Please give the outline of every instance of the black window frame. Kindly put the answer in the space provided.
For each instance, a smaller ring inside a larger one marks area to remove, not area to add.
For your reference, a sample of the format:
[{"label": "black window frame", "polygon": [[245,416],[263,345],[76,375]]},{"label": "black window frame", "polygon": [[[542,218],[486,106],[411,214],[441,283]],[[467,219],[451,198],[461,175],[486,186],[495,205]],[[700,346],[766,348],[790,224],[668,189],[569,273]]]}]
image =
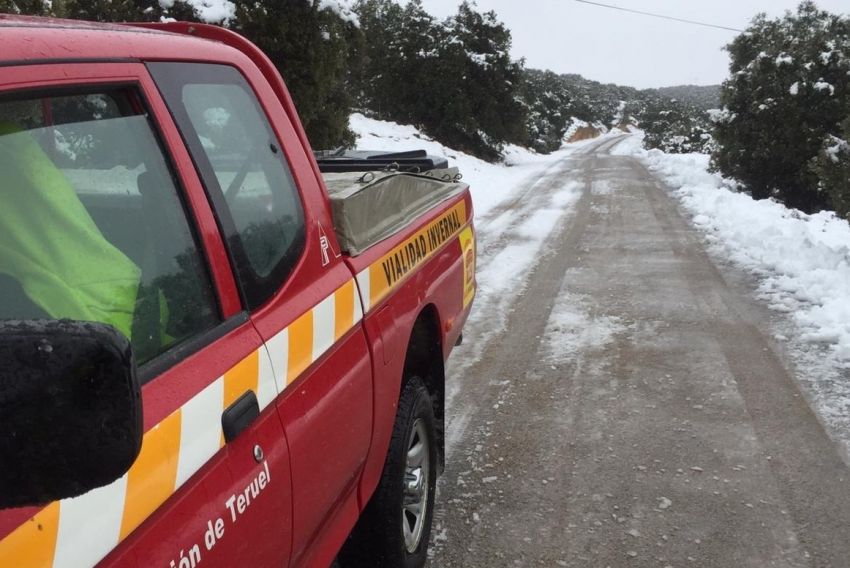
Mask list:
[{"label": "black window frame", "polygon": [[247,321],[248,315],[244,310],[227,318],[223,316],[222,299],[211,270],[209,250],[200,232],[194,211],[188,200],[187,192],[175,160],[141,81],[106,81],[58,85],[54,87],[27,87],[20,89],[0,89],[0,102],[28,99],[126,92],[126,102],[138,104],[137,115],[145,118],[162,156],[167,172],[172,180],[177,199],[181,206],[192,239],[200,258],[203,272],[210,287],[216,323],[208,328],[177,342],[139,366],[138,374],[141,385],[145,385],[182,361],[223,337]]},{"label": "black window frame", "polygon": [[[303,199],[280,141],[256,92],[239,68],[225,63],[169,62],[146,62],[147,68],[159,90],[187,148],[209,199],[236,276],[237,286],[243,305],[250,311],[254,311],[263,305],[285,285],[305,251],[307,231]],[[218,178],[194,126],[182,102],[182,88],[187,85],[222,84],[234,85],[244,88],[262,117],[271,143],[277,146],[277,155],[292,185],[296,204],[297,230],[288,249],[267,276],[263,277],[256,273],[249,259]],[[235,83],[232,79],[234,73],[239,80]]]}]

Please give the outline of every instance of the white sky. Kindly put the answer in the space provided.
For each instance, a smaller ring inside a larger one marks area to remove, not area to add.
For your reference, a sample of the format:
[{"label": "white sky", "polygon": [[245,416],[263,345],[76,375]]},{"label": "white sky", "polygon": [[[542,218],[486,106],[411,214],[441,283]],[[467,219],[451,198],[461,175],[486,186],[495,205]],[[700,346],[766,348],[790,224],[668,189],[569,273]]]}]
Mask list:
[{"label": "white sky", "polygon": [[[721,48],[737,35],[732,32],[653,18],[579,3],[573,0],[477,0],[479,12],[493,10],[512,31],[514,58],[525,57],[527,66],[563,73],[577,73],[594,80],[644,88],[688,84],[718,84],[728,75],[728,54]],[[598,0],[602,3],[736,28],[744,29],[755,14],[765,12],[772,16],[779,16],[787,9],[795,9],[799,0]],[[454,14],[460,0],[422,0],[427,12],[441,18]],[[850,0],[815,0],[820,8],[837,13],[850,14]]]}]

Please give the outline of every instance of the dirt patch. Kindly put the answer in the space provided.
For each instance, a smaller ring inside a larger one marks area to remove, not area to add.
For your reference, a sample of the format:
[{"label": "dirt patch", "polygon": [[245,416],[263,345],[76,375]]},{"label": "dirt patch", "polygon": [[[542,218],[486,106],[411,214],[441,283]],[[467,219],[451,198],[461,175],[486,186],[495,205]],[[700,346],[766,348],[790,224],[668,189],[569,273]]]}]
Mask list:
[{"label": "dirt patch", "polygon": [[572,136],[566,141],[571,143],[596,138],[600,136],[605,132],[598,128],[593,126],[584,126],[578,128]]}]

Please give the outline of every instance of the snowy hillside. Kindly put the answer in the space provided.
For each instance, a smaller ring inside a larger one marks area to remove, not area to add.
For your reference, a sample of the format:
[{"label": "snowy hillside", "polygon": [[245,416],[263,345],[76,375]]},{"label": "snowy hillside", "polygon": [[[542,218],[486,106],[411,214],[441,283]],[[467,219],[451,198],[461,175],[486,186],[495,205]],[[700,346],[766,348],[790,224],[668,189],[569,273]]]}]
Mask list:
[{"label": "snowy hillside", "polygon": [[370,119],[359,113],[350,116],[350,128],[355,132],[357,139],[355,145],[358,149],[396,151],[423,149],[430,154],[447,157],[451,165],[459,167],[465,182],[470,184],[473,195],[476,217],[481,218],[497,204],[510,196],[521,180],[537,172],[540,168],[558,158],[558,156],[540,155],[519,146],[508,146],[504,152],[505,158],[503,163],[493,164],[447,147],[427,136],[412,126]]}]

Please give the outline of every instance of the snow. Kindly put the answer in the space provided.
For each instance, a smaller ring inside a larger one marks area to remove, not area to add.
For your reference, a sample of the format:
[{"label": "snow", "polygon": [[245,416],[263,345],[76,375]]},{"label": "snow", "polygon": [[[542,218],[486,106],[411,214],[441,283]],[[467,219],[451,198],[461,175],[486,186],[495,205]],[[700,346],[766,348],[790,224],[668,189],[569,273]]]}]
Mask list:
[{"label": "snow", "polygon": [[727,107],[722,109],[709,109],[707,112],[711,121],[716,124],[727,124],[732,122],[736,117],[735,113],[732,113]]},{"label": "snow", "polygon": [[589,298],[567,291],[571,279],[568,274],[548,320],[544,335],[548,361],[563,363],[574,361],[579,354],[585,354],[589,351],[601,349],[613,341],[617,334],[624,332],[626,328],[618,318],[596,313],[596,307],[589,305]]},{"label": "snow", "polygon": [[794,96],[798,95],[800,86],[800,82],[794,82],[789,89],[789,93]]},{"label": "snow", "polygon": [[[235,17],[235,7],[234,3],[228,0],[187,0],[187,3],[193,7],[197,13],[201,21],[214,24],[228,22]],[[165,9],[172,7],[175,0],[160,0],[160,6]]]},{"label": "snow", "polygon": [[814,343],[828,343],[839,361],[850,367],[850,225],[830,212],[823,212],[812,215],[789,209],[774,200],[755,200],[745,194],[734,191],[731,184],[718,175],[707,172],[709,156],[700,154],[669,155],[656,151],[638,151],[643,159],[671,185],[678,188],[676,195],[693,217],[693,223],[706,232],[708,241],[715,249],[722,249],[731,260],[760,276],[760,294],[776,310],[792,312],[804,338]]},{"label": "snow", "polygon": [[843,152],[850,152],[850,143],[838,137],[830,135],[830,141],[832,144],[825,149],[826,154],[832,162],[837,163],[840,161],[839,154]]},{"label": "snow", "polygon": [[[423,149],[430,154],[447,157],[451,166],[457,166],[471,189],[475,214],[477,246],[477,295],[467,326],[478,331],[475,339],[458,348],[463,355],[451,359],[451,373],[456,376],[479,359],[487,343],[506,328],[509,315],[518,297],[524,291],[533,267],[547,250],[548,240],[571,216],[585,186],[560,174],[566,159],[593,140],[564,145],[562,149],[549,155],[540,155],[523,148],[510,146],[504,149],[502,163],[489,163],[442,145],[411,126],[369,119],[361,114],[353,114],[348,123],[357,136],[356,145],[359,149],[397,151]],[[562,335],[558,341],[574,344],[595,344],[611,337],[611,330],[605,327],[616,322],[597,321],[589,328],[567,330],[564,326],[571,321],[584,316],[563,303],[562,319],[553,323],[552,333]],[[459,412],[454,417],[453,434],[464,432],[469,413]],[[460,383],[454,382],[445,395],[450,402],[458,391]],[[562,336],[569,333],[578,334],[574,337]]]},{"label": "snow", "polygon": [[615,153],[635,155],[641,159],[669,185],[696,227],[703,232],[711,253],[746,269],[757,278],[757,294],[770,308],[784,315],[777,317],[775,336],[789,339],[785,341],[796,364],[803,369],[798,376],[825,422],[850,450],[850,414],[846,405],[850,398],[850,382],[846,381],[850,364],[850,223],[827,211],[810,215],[788,208],[774,200],[755,200],[748,195],[737,191],[734,183],[708,171],[709,156],[700,154],[668,155],[656,150],[642,150],[636,135],[616,148]]},{"label": "snow", "polygon": [[638,132],[637,134],[627,137],[613,148],[610,151],[612,155],[632,155],[641,154],[643,146],[642,145],[644,136],[642,132]]},{"label": "snow", "polygon": [[354,25],[359,27],[359,20],[357,15],[354,10],[355,0],[319,0],[318,7],[320,10],[327,9],[332,11],[338,15],[344,20]]},{"label": "snow", "polygon": [[493,164],[447,147],[429,137],[412,126],[371,119],[359,113],[351,114],[349,125],[357,137],[355,146],[359,149],[397,151],[424,149],[430,154],[448,158],[451,165],[459,168],[465,182],[470,184],[472,193],[476,217],[480,218],[484,216],[495,206],[507,198],[522,180],[538,172],[552,162],[562,158],[564,154],[542,155],[518,146],[508,145],[503,151],[504,157],[502,163]]},{"label": "snow", "polygon": [[830,96],[834,95],[835,91],[835,87],[831,84],[823,81],[817,81],[813,86],[814,89],[818,91],[829,91]]}]

